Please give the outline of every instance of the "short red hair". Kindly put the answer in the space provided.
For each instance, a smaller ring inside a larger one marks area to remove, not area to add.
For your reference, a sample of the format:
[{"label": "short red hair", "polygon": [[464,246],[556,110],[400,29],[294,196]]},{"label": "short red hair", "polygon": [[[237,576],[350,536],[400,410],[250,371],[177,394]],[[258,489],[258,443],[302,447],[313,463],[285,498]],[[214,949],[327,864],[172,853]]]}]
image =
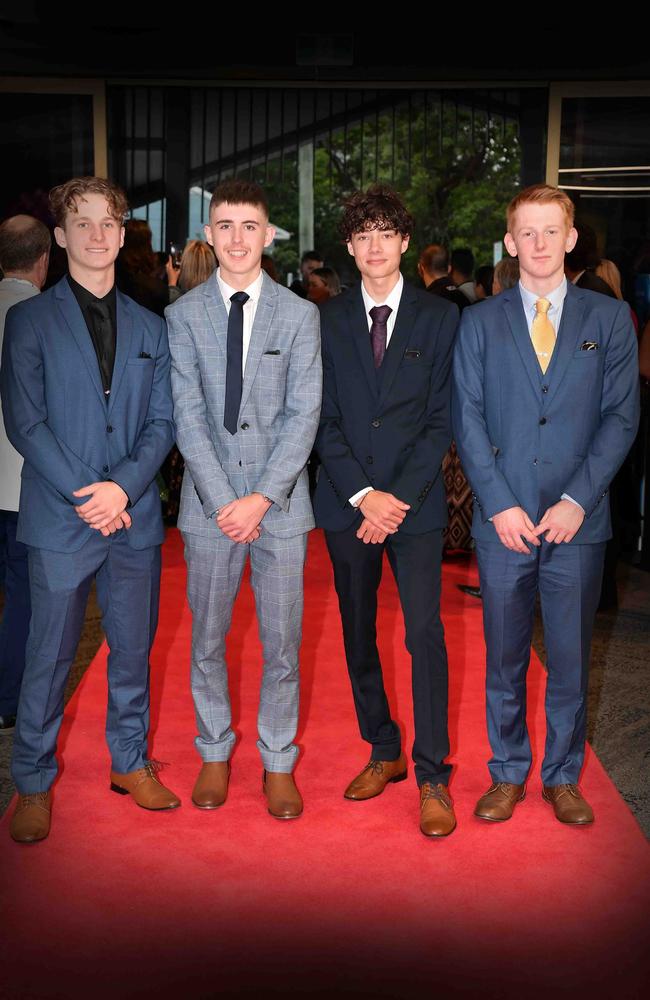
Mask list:
[{"label": "short red hair", "polygon": [[536,184],[528,187],[519,192],[511,201],[506,209],[507,223],[507,230],[512,233],[512,228],[514,224],[514,219],[517,209],[526,203],[558,203],[565,214],[568,230],[574,225],[575,206],[566,192],[557,187],[545,184]]}]

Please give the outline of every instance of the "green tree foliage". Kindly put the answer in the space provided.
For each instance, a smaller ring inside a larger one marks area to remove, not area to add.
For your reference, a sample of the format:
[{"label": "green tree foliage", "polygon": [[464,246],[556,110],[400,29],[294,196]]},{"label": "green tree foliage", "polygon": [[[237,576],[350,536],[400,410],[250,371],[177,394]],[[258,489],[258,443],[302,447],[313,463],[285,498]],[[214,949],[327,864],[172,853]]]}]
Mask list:
[{"label": "green tree foliage", "polygon": [[[442,102],[418,91],[404,101],[317,139],[314,168],[315,244],[330,265],[336,268],[344,281],[354,279],[355,269],[337,230],[343,201],[353,192],[376,181],[388,183],[400,193],[416,221],[411,244],[404,258],[403,270],[408,277],[415,280],[418,253],[429,242],[441,242],[451,247],[471,247],[478,264],[493,263],[493,243],[501,239],[505,230],[505,208],[519,187],[520,151],[516,120],[447,101]],[[295,151],[270,161],[265,181],[274,222],[292,232],[292,239],[275,244],[274,257],[280,273],[298,272],[298,195]]]}]

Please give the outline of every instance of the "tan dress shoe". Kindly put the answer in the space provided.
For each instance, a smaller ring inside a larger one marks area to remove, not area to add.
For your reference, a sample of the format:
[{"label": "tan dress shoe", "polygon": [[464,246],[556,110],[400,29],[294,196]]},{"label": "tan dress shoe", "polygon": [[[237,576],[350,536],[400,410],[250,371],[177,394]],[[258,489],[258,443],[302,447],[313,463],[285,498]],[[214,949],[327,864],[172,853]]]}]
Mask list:
[{"label": "tan dress shoe", "polygon": [[19,843],[34,843],[44,839],[48,836],[50,829],[52,791],[43,792],[20,795],[11,823],[10,832],[12,839]]},{"label": "tan dress shoe", "polygon": [[449,794],[447,786],[441,783],[434,785],[430,783],[424,783],[420,790],[420,829],[423,834],[430,837],[443,837],[448,835],[456,828],[456,818],[454,813],[452,800]]},{"label": "tan dress shoe", "polygon": [[299,817],[303,810],[303,800],[297,788],[292,773],[264,771],[263,778],[263,791],[267,799],[269,813],[274,817],[280,819],[293,819]]},{"label": "tan dress shoe", "polygon": [[111,790],[123,795],[130,794],[137,804],[143,808],[151,810],[167,810],[179,807],[181,803],[179,798],[162,784],[156,776],[156,770],[161,766],[148,761],[143,767],[134,771],[124,774],[111,771],[110,776],[110,786]]},{"label": "tan dress shoe", "polygon": [[573,784],[562,784],[555,786],[543,786],[542,798],[553,806],[556,818],[561,822],[573,825],[584,825],[592,823],[594,819],[593,810],[582,795],[577,785]]},{"label": "tan dress shoe", "polygon": [[358,801],[366,800],[377,796],[382,793],[389,782],[398,782],[404,780],[407,776],[407,761],[403,752],[395,761],[371,760],[354,780],[349,784],[344,793],[346,799]]},{"label": "tan dress shoe", "polygon": [[473,815],[483,819],[495,822],[502,822],[511,818],[516,804],[525,798],[525,784],[515,784],[504,782],[495,782],[479,800]]},{"label": "tan dress shoe", "polygon": [[230,761],[221,761],[217,762],[204,762],[198,776],[191,796],[193,804],[199,808],[208,810],[217,808],[225,803],[227,796],[230,772]]}]

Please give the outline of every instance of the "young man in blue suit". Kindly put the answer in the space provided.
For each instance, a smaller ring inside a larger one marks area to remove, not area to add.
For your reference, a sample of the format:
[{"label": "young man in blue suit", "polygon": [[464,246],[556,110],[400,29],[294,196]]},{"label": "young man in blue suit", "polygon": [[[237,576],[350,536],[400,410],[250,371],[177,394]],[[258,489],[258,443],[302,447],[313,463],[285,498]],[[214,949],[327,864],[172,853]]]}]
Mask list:
[{"label": "young man in blue suit", "polygon": [[399,727],[390,715],[376,641],[377,596],[385,550],[399,589],[406,630],[406,644],[412,658],[415,775],[420,791],[420,829],[426,836],[441,837],[453,832],[456,822],[448,790],[447,659],[440,610],[442,535],[448,519],[441,464],[450,443],[449,385],[452,348],[459,314],[456,305],[405,284],[400,271],[401,257],[408,247],[413,220],[395,193],[380,185],[354,195],[345,206],[341,230],[361,275],[361,284],[323,305],[321,319],[324,378],[322,412],[316,447],[322,463],[313,504],[318,525],[324,528],[334,573],[342,620],[347,662],[361,736],[371,747],[370,761],[345,790],[345,798],[359,802],[381,794],[388,783],[406,778],[407,760],[402,750]]},{"label": "young man in blue suit", "polygon": [[505,243],[510,255],[519,259],[520,281],[516,287],[464,311],[454,358],[453,411],[454,437],[475,498],[473,528],[479,567],[487,651],[487,723],[492,755],[489,765],[492,784],[476,805],[475,815],[490,822],[510,819],[516,803],[523,799],[532,757],[526,725],[526,688],[536,593],[540,595],[547,655],[546,719],[547,735],[542,769],[543,796],[563,823],[581,825],[593,822],[593,812],[577,785],[584,757],[589,650],[601,583],[605,544],[611,533],[607,488],[634,440],[639,418],[637,347],[628,304],[566,283],[563,257],[575,246],[574,207],[567,194],[557,188],[540,184],[521,191],[508,207]]},{"label": "young man in blue suit", "polygon": [[56,241],[67,253],[69,274],[50,290],[11,309],[7,317],[1,375],[2,404],[8,437],[24,459],[17,538],[28,546],[32,615],[14,742],[12,773],[20,797],[11,825],[11,837],[24,844],[41,840],[49,834],[53,782],[57,774],[56,741],[63,715],[65,683],[76,652],[90,586],[94,578],[109,648],[106,735],[111,757],[111,789],[122,794],[130,793],[139,806],[155,810],[177,807],[180,800],[159,782],[154,764],[146,759],[149,718],[149,654],[157,626],[161,548],[163,529],[156,473],[174,441],[168,351],[165,323],[115,289],[114,264],[124,237],[123,220],[128,207],[123,192],[108,180],[88,177],[74,179],[50,192]]}]

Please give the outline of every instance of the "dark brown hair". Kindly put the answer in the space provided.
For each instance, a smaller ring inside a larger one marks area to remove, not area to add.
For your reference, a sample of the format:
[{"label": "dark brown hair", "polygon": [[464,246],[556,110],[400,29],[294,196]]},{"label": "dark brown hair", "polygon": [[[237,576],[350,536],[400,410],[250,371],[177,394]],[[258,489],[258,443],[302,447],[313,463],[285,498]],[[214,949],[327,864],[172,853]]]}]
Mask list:
[{"label": "dark brown hair", "polygon": [[74,178],[67,182],[52,189],[49,196],[50,207],[56,226],[63,228],[69,211],[78,215],[77,199],[83,199],[86,194],[96,193],[104,196],[108,204],[110,214],[121,226],[128,211],[128,204],[125,193],[119,186],[104,178],[95,177]]},{"label": "dark brown hair", "polygon": [[247,204],[262,208],[268,219],[269,211],[267,197],[262,187],[255,182],[234,178],[230,178],[217,185],[213,192],[209,209],[209,216],[218,205],[225,203],[236,205]]},{"label": "dark brown hair", "polygon": [[358,191],[346,200],[339,229],[344,239],[348,243],[354,234],[374,229],[387,230],[392,229],[399,233],[403,238],[411,235],[413,228],[413,219],[401,200],[393,190],[384,184],[374,184],[365,191]]}]

